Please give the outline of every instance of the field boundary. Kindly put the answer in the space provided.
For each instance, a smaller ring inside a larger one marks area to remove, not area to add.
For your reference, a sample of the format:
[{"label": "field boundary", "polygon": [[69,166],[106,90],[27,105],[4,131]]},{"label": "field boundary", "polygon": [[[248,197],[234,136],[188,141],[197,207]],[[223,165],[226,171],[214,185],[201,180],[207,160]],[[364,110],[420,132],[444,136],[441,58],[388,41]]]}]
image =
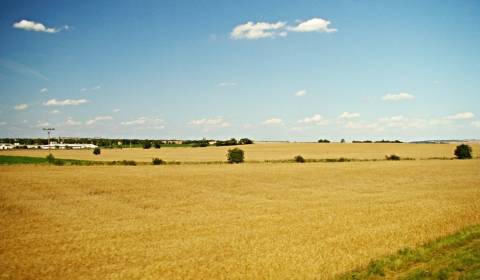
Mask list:
[{"label": "field boundary", "polygon": [[[141,165],[152,165],[152,162],[144,161],[123,160],[109,161],[99,161],[89,160],[69,159],[57,158],[52,161],[48,161],[47,158],[41,157],[18,156],[0,155],[0,165],[34,164],[39,165],[49,165],[47,164],[57,165],[94,166],[105,165],[128,165],[132,166]],[[353,162],[401,161],[409,161],[444,160],[457,160],[453,157],[441,157],[421,158],[417,159],[413,158],[403,158],[395,160],[386,159],[360,159],[339,157],[339,158],[304,159],[304,162],[298,162],[293,159],[260,160],[247,160],[242,164],[269,164],[292,163],[298,164],[313,163],[330,163]],[[228,161],[163,161],[161,165],[207,165],[230,164]],[[480,157],[476,157],[475,159],[480,159]]]},{"label": "field boundary", "polygon": [[367,266],[355,269],[347,273],[340,276],[339,279],[345,280],[350,279],[371,279],[395,277],[409,279],[447,279],[463,277],[462,279],[478,279],[480,275],[480,225],[474,225],[463,229],[452,234],[433,240],[413,249],[408,247],[398,250],[395,254],[383,257],[376,260],[372,260]]}]

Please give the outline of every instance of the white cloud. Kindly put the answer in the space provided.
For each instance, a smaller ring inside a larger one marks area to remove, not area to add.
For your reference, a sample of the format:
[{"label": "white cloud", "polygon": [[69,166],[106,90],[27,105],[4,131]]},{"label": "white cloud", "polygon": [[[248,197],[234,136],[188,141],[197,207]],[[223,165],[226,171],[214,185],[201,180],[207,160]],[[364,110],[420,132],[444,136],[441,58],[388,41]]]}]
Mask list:
[{"label": "white cloud", "polygon": [[101,89],[101,85],[97,85],[91,88],[93,90],[100,90]]},{"label": "white cloud", "polygon": [[139,117],[139,118],[129,121],[121,122],[121,125],[126,126],[133,126],[138,129],[163,129],[165,128],[164,121],[163,119],[157,118]]},{"label": "white cloud", "polygon": [[221,128],[225,128],[230,126],[231,125],[222,118],[223,117],[218,117],[216,118],[208,119],[202,118],[204,119],[193,120],[188,123],[189,125],[203,128],[203,131],[208,131],[214,129]]},{"label": "white cloud", "polygon": [[220,87],[228,87],[235,86],[238,84],[234,82],[222,82],[220,83],[219,83],[215,86]]},{"label": "white cloud", "polygon": [[285,28],[286,23],[284,22],[269,23],[265,22],[259,22],[255,23],[251,22],[247,22],[247,23],[236,26],[233,30],[230,35],[231,38],[236,40],[239,39],[246,39],[253,40],[263,38],[274,38],[277,36],[285,36],[286,34],[278,30]]},{"label": "white cloud", "polygon": [[113,120],[113,117],[109,116],[98,116],[93,119],[86,121],[85,125],[92,125],[98,122],[102,121],[106,121]]},{"label": "white cloud", "polygon": [[111,110],[116,113],[120,112],[120,109],[116,108],[116,109]]},{"label": "white cloud", "polygon": [[299,90],[301,91],[298,91],[293,95],[297,97],[302,97],[306,95],[307,91],[305,90]]},{"label": "white cloud", "polygon": [[17,104],[19,105],[15,105],[14,108],[16,110],[23,110],[28,108],[30,106],[27,104]]},{"label": "white cloud", "polygon": [[469,112],[461,112],[463,113],[458,113],[454,115],[448,116],[447,115],[446,119],[451,120],[462,120],[474,118],[475,115],[473,113]]},{"label": "white cloud", "polygon": [[471,125],[477,128],[480,128],[480,121],[475,121],[471,122]]},{"label": "white cloud", "polygon": [[48,113],[53,114],[60,114],[60,111],[58,110],[52,110]]},{"label": "white cloud", "polygon": [[338,117],[341,119],[348,119],[357,118],[361,115],[358,113],[344,112]]},{"label": "white cloud", "polygon": [[397,101],[406,100],[410,100],[415,98],[415,96],[408,93],[402,92],[401,93],[395,94],[387,94],[381,98],[383,99],[381,100],[388,101]]},{"label": "white cloud", "polygon": [[39,91],[42,93],[44,93],[48,92],[48,88],[43,88]]},{"label": "white cloud", "polygon": [[82,122],[73,120],[70,116],[64,123],[63,125],[66,126],[77,126],[82,125]]},{"label": "white cloud", "polygon": [[269,119],[268,119],[262,122],[262,124],[267,125],[278,125],[283,124],[283,120],[279,118],[271,118]]},{"label": "white cloud", "polygon": [[67,99],[63,100],[51,99],[46,102],[43,103],[44,106],[75,106],[87,103],[89,102],[89,100],[83,99]]},{"label": "white cloud", "polygon": [[322,19],[323,18],[313,18],[299,23],[296,27],[290,27],[286,28],[290,31],[295,32],[314,32],[331,33],[339,31],[335,28],[331,28],[327,27],[332,23],[330,21]]},{"label": "white cloud", "polygon": [[49,27],[46,27],[44,24],[36,22],[23,19],[23,20],[14,23],[13,26],[15,28],[24,30],[29,31],[41,32],[50,33],[56,33],[60,31],[61,31],[61,29]]},{"label": "white cloud", "polygon": [[326,121],[323,116],[319,115],[321,114],[316,114],[311,117],[307,117],[303,119],[298,121],[298,123],[309,124],[314,124],[321,125],[326,123]]}]

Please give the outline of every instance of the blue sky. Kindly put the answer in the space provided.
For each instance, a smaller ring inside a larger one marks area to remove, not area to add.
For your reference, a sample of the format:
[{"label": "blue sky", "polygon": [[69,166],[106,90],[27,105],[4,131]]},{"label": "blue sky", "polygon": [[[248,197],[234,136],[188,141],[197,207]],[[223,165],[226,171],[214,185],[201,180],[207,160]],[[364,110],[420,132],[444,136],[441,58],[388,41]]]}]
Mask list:
[{"label": "blue sky", "polygon": [[314,141],[318,139],[396,139],[407,140],[459,138],[480,138],[480,1],[294,1],[79,1],[0,1],[0,137],[43,137],[42,127],[55,127],[57,136],[117,137],[128,138],[214,138],[247,137],[260,140]]}]

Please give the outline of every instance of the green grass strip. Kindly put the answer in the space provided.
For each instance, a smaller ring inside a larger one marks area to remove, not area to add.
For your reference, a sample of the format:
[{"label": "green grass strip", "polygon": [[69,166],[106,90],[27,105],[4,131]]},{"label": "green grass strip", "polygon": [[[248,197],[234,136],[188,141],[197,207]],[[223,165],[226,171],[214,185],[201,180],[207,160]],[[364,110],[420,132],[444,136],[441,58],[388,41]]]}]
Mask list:
[{"label": "green grass strip", "polygon": [[396,254],[389,256],[370,262],[368,266],[353,271],[339,277],[341,280],[352,279],[412,279],[480,279],[480,227],[479,225],[467,228],[456,233],[443,238],[438,239],[416,249],[406,248],[399,250]]}]

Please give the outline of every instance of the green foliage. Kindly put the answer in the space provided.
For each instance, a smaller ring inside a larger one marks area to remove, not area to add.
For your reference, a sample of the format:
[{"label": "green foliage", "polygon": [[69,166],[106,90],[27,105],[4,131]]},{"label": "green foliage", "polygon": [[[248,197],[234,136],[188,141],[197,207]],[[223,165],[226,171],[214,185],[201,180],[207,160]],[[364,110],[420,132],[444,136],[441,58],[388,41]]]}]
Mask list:
[{"label": "green foliage", "polygon": [[244,151],[238,148],[228,149],[227,159],[229,163],[240,163],[244,161]]},{"label": "green foliage", "polygon": [[253,144],[253,141],[247,138],[243,138],[239,140],[238,143],[238,144],[242,145]]},{"label": "green foliage", "polygon": [[152,146],[150,141],[145,141],[143,144],[143,148],[146,149],[150,149],[151,147]]},{"label": "green foliage", "polygon": [[55,156],[54,158],[53,154],[50,153],[50,154],[46,156],[46,158],[47,162],[51,164],[54,163],[55,159]]},{"label": "green foliage", "polygon": [[318,143],[329,143],[331,142],[327,139],[322,139],[318,140]]},{"label": "green foliage", "polygon": [[44,158],[34,157],[16,156],[12,156],[0,155],[0,164],[4,165],[17,164],[39,164],[46,163],[48,159]]},{"label": "green foliage", "polygon": [[166,164],[166,162],[159,158],[153,158],[152,160],[152,164],[155,165],[159,165]]},{"label": "green foliage", "polygon": [[345,139],[341,139],[340,143],[345,143],[346,142]]},{"label": "green foliage", "polygon": [[459,159],[471,159],[472,157],[472,149],[469,145],[463,144],[457,146],[454,152],[455,156]]},{"label": "green foliage", "polygon": [[401,159],[400,156],[393,154],[389,155],[386,155],[385,158],[387,160],[399,160]]},{"label": "green foliage", "polygon": [[305,159],[300,155],[298,155],[294,157],[294,161],[300,163],[304,163],[305,161]]},{"label": "green foliage", "polygon": [[160,149],[161,148],[161,144],[159,142],[155,142],[154,144],[154,148],[156,149]]},{"label": "green foliage", "polygon": [[237,145],[238,143],[236,139],[234,138],[229,139],[231,140],[221,141],[219,140],[215,142],[215,145],[218,146],[228,146]]},{"label": "green foliage", "polygon": [[97,148],[94,148],[93,153],[95,155],[100,155],[101,153],[101,149],[99,147],[95,147]]}]

